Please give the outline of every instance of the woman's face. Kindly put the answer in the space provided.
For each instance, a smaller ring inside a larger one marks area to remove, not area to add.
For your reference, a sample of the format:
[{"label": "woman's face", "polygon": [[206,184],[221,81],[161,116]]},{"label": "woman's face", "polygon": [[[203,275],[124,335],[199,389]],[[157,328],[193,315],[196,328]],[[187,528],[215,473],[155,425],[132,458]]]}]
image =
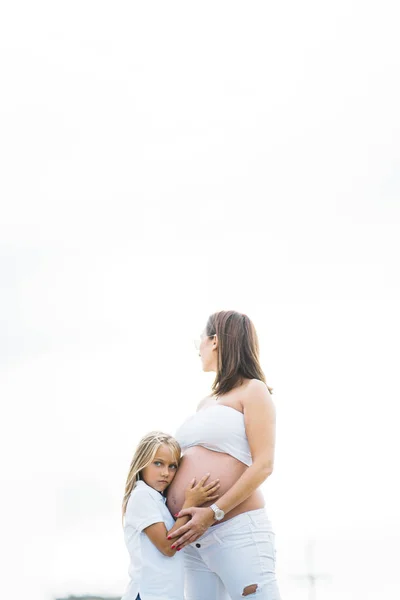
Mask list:
[{"label": "woman's face", "polygon": [[218,341],[216,335],[210,338],[206,334],[205,329],[200,336],[199,355],[201,359],[203,371],[207,372],[212,371],[217,372],[217,353]]}]

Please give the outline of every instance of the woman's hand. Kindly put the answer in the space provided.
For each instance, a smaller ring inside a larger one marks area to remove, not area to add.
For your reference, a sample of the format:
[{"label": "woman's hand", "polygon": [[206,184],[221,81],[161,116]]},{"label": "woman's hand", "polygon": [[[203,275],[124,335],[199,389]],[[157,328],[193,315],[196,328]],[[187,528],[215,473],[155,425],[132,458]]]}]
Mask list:
[{"label": "woman's hand", "polygon": [[186,524],[169,534],[169,538],[178,538],[173,544],[174,548],[178,550],[193,542],[203,535],[214,522],[214,513],[211,508],[195,507],[183,509],[176,516],[178,518],[186,515],[191,517],[187,524]]},{"label": "woman's hand", "polygon": [[185,505],[188,507],[198,507],[207,502],[216,500],[219,496],[216,492],[217,492],[220,486],[218,479],[204,486],[206,480],[210,477],[210,473],[204,475],[196,486],[195,482],[195,478],[191,481],[185,491]]}]

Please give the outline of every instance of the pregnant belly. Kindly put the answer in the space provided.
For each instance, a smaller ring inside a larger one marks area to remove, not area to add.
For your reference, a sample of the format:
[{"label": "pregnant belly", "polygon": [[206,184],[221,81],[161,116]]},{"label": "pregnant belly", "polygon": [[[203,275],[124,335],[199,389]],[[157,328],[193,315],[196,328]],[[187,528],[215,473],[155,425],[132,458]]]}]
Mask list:
[{"label": "pregnant belly", "polygon": [[[218,493],[220,497],[224,494],[233,486],[248,467],[244,464],[228,454],[213,451],[200,446],[194,446],[186,450],[182,458],[178,471],[168,489],[167,494],[167,506],[172,514],[176,514],[181,509],[185,499],[185,490],[194,476],[197,484],[206,473],[210,473],[207,483],[219,478],[220,480],[220,486]],[[228,513],[225,520],[248,510],[255,510],[264,506],[264,499],[260,490],[256,490],[252,495],[243,502]],[[202,506],[208,506],[214,502],[210,501]],[[218,503],[218,500],[213,501]]]}]

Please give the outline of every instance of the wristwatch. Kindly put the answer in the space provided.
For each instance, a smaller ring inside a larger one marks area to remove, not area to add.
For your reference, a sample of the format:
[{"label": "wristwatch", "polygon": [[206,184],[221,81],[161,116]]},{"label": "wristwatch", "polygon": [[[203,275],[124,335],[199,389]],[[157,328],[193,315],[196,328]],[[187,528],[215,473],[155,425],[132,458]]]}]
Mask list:
[{"label": "wristwatch", "polygon": [[209,507],[213,510],[214,514],[214,519],[218,521],[222,520],[224,518],[225,514],[223,510],[219,508],[216,504],[213,504]]}]

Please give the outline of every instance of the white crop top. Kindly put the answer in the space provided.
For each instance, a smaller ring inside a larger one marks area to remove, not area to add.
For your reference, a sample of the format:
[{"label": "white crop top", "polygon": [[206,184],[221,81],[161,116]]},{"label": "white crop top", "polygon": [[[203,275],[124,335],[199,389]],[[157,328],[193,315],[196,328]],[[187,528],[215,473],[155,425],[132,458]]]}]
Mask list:
[{"label": "white crop top", "polygon": [[175,436],[183,451],[187,448],[198,445],[214,451],[229,454],[248,466],[252,465],[252,458],[246,434],[244,422],[244,415],[234,408],[220,404],[216,404],[210,407],[202,409],[189,417],[176,431]]}]

